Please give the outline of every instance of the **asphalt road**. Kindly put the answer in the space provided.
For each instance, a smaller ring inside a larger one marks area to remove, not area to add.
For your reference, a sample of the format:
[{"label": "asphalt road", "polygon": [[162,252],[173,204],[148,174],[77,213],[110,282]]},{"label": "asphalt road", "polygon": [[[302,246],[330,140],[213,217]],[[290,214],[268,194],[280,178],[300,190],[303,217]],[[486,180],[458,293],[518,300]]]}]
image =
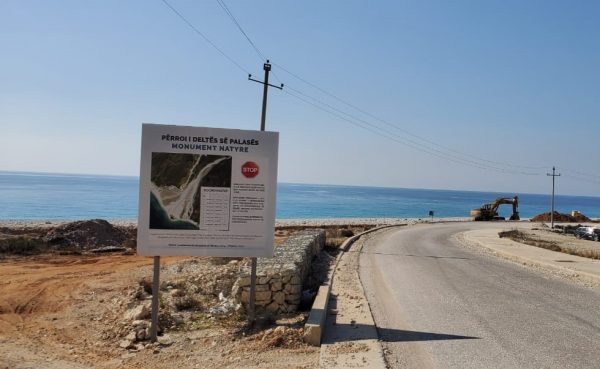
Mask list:
[{"label": "asphalt road", "polygon": [[378,234],[367,240],[360,257],[360,277],[368,298],[389,365],[393,368],[579,368],[600,368],[600,289],[580,285],[458,245],[452,235],[466,230],[499,225],[480,223],[449,223],[400,228]]}]

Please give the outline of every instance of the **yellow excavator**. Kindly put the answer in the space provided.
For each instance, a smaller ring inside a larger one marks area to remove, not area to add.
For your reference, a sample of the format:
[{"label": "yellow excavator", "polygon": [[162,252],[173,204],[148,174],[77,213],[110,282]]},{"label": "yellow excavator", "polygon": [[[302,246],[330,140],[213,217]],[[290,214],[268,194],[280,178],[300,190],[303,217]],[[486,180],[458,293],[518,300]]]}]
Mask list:
[{"label": "yellow excavator", "polygon": [[481,206],[481,208],[471,210],[470,214],[474,221],[506,220],[505,218],[498,215],[497,211],[500,205],[505,204],[512,204],[513,212],[509,220],[520,220],[518,209],[518,196],[514,196],[513,198],[498,198],[492,203],[485,204]]}]

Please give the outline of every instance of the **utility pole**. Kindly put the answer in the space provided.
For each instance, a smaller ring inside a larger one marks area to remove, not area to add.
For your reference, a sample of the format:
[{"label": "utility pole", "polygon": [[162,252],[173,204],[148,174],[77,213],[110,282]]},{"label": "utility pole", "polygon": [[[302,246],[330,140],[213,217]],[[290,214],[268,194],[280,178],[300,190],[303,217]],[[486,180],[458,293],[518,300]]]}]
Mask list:
[{"label": "utility pole", "polygon": [[[262,109],[260,130],[265,132],[267,101],[268,87],[270,86],[282,90],[284,86],[282,83],[280,86],[269,84],[269,74],[271,70],[271,65],[268,59],[263,65],[263,69],[265,72],[264,81],[253,79],[251,74],[249,74],[247,79],[261,84],[264,86],[263,93]],[[253,325],[256,318],[256,309],[255,305],[256,297],[256,280],[257,258],[252,256],[251,261],[251,281],[249,303],[249,310],[248,315],[249,323]]]},{"label": "utility pole", "polygon": [[553,166],[552,170],[552,174],[548,173],[547,172],[547,176],[551,176],[552,178],[552,190],[551,209],[551,229],[555,228],[554,227],[554,206],[555,186],[555,177],[561,176],[561,174],[556,174],[555,171],[555,167]]}]

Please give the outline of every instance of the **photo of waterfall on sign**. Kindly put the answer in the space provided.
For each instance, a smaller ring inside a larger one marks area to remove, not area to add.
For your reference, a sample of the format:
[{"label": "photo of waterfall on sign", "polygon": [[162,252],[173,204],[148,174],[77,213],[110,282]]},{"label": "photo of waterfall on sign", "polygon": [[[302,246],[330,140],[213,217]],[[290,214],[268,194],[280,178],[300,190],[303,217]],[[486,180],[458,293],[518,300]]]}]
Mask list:
[{"label": "photo of waterfall on sign", "polygon": [[231,156],[169,153],[163,153],[153,152],[151,164],[150,217],[150,229],[228,230],[229,226],[229,206],[232,162]]}]

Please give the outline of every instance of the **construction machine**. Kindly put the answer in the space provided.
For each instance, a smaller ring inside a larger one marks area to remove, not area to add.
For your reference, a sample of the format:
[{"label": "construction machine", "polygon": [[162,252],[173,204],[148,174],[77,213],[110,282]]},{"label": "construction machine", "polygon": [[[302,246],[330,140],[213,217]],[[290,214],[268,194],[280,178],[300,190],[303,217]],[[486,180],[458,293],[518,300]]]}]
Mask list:
[{"label": "construction machine", "polygon": [[506,220],[504,217],[499,216],[497,211],[500,205],[505,204],[512,204],[513,211],[510,220],[520,220],[518,209],[518,196],[514,196],[513,198],[498,198],[492,203],[485,204],[481,206],[481,208],[471,210],[470,214],[474,221]]}]

